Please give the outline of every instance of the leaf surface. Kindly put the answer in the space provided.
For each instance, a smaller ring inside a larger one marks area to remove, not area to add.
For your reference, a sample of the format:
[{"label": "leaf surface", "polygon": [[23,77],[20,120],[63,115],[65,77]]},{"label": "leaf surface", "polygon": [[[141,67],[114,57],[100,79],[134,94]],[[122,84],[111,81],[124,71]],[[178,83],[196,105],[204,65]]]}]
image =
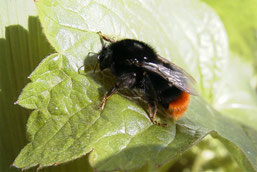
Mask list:
[{"label": "leaf surface", "polygon": [[[205,136],[210,133],[224,141],[242,167],[250,171],[257,170],[256,159],[257,151],[253,141],[241,125],[226,118],[216,111],[205,101],[200,97],[192,97],[191,105],[185,116],[175,124],[173,120],[165,118],[162,112],[158,112],[158,121],[169,124],[167,128],[153,125],[147,115],[146,106],[139,101],[133,100],[121,95],[114,95],[108,100],[103,111],[99,110],[100,101],[106,92],[113,84],[114,80],[111,74],[98,71],[94,74],[92,70],[96,62],[96,57],[88,56],[89,52],[98,52],[101,48],[100,40],[96,32],[100,31],[106,35],[115,36],[115,39],[128,38],[143,40],[151,45],[163,56],[182,66],[197,79],[200,93],[208,100],[212,101],[217,87],[216,83],[221,82],[222,69],[229,61],[227,40],[222,23],[212,10],[197,1],[181,1],[175,0],[167,2],[161,1],[69,1],[61,0],[57,1],[43,0],[37,2],[38,11],[46,36],[58,53],[47,56],[30,76],[31,82],[24,89],[18,100],[18,104],[26,108],[34,109],[28,121],[28,131],[30,138],[30,142],[21,152],[13,164],[20,168],[29,168],[37,165],[44,167],[73,160],[91,152],[89,158],[90,164],[99,171],[123,170],[128,170],[140,167],[149,162],[154,165],[160,165],[172,159],[177,155],[182,153],[197,143]],[[250,136],[255,136],[257,132],[253,129]],[[79,70],[84,63],[85,71]]]}]

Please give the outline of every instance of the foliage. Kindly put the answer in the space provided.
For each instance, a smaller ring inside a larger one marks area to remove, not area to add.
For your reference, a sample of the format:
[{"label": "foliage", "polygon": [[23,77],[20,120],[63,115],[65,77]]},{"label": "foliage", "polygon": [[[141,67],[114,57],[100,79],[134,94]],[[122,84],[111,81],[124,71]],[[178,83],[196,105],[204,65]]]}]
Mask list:
[{"label": "foliage", "polygon": [[[89,153],[89,162],[96,170],[127,170],[142,167],[146,164],[155,167],[175,158],[202,140],[206,135],[210,134],[220,140],[227,148],[236,160],[239,165],[247,171],[257,171],[256,161],[257,151],[255,138],[257,137],[255,122],[256,122],[256,94],[248,85],[249,80],[252,73],[248,64],[241,65],[242,61],[233,56],[229,56],[228,42],[222,23],[215,13],[205,5],[197,1],[183,1],[175,0],[167,2],[159,1],[154,2],[122,1],[97,1],[81,2],[61,0],[57,1],[44,0],[36,2],[40,20],[43,26],[46,37],[57,52],[45,58],[30,76],[31,81],[23,90],[17,102],[21,106],[33,110],[28,120],[27,129],[30,142],[21,152],[14,162],[15,167],[28,168],[39,165],[39,167],[51,166],[76,159]],[[97,52],[102,48],[97,31],[114,37],[118,39],[127,37],[143,40],[153,45],[159,53],[183,67],[197,79],[199,91],[202,96],[192,98],[190,107],[184,118],[176,122],[164,117],[163,113],[158,111],[158,120],[169,124],[167,128],[160,127],[152,124],[147,115],[144,104],[127,98],[121,95],[115,95],[108,102],[102,112],[97,108],[104,93],[112,86],[113,78],[108,74],[97,71],[95,75],[92,70],[97,58],[88,56],[88,52]],[[85,72],[78,69],[85,64]],[[238,75],[237,71],[242,71]]]}]

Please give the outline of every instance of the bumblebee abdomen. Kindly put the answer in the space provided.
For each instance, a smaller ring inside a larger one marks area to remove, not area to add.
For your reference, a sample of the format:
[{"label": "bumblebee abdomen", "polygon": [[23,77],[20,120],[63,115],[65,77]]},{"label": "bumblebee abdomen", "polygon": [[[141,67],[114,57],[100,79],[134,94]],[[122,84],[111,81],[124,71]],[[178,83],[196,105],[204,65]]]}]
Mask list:
[{"label": "bumblebee abdomen", "polygon": [[185,92],[182,92],[182,93],[179,98],[178,98],[175,100],[169,103],[169,105],[168,110],[171,116],[176,120],[180,118],[185,112],[187,109],[190,102],[190,94]]}]

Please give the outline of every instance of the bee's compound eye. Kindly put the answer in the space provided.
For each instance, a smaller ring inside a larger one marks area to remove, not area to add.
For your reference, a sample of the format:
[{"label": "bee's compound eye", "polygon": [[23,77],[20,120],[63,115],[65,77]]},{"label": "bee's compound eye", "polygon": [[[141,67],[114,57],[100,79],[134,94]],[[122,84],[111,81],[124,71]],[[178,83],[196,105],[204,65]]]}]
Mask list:
[{"label": "bee's compound eye", "polygon": [[101,60],[103,59],[103,55],[102,54],[98,56],[98,59]]}]

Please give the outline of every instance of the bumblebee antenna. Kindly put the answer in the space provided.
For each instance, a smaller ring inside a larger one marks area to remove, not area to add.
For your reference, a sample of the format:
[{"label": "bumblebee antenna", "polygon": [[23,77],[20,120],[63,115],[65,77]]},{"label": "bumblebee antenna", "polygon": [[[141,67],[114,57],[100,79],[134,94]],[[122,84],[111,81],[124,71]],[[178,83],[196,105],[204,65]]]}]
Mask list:
[{"label": "bumblebee antenna", "polygon": [[107,41],[111,43],[114,43],[115,41],[115,40],[101,33],[103,32],[100,31],[96,33],[100,36],[101,39],[101,42],[104,48],[105,45],[103,40]]},{"label": "bumblebee antenna", "polygon": [[[111,38],[105,35],[103,35],[101,31],[100,31],[96,33],[99,35],[102,46],[102,50],[104,48],[106,48],[106,42],[105,44],[104,40],[110,42],[110,43],[114,43],[116,41]],[[93,72],[94,74],[97,67],[98,62],[96,62]],[[98,54],[97,59],[99,62],[100,55],[101,54]]]},{"label": "bumblebee antenna", "polygon": [[81,74],[80,72],[81,68],[85,66],[86,65],[83,65],[78,68],[78,73]]},{"label": "bumblebee antenna", "polygon": [[[97,67],[98,62],[97,62],[96,62],[93,72],[95,75],[95,71]],[[97,57],[97,61],[99,60],[99,54]]]}]

